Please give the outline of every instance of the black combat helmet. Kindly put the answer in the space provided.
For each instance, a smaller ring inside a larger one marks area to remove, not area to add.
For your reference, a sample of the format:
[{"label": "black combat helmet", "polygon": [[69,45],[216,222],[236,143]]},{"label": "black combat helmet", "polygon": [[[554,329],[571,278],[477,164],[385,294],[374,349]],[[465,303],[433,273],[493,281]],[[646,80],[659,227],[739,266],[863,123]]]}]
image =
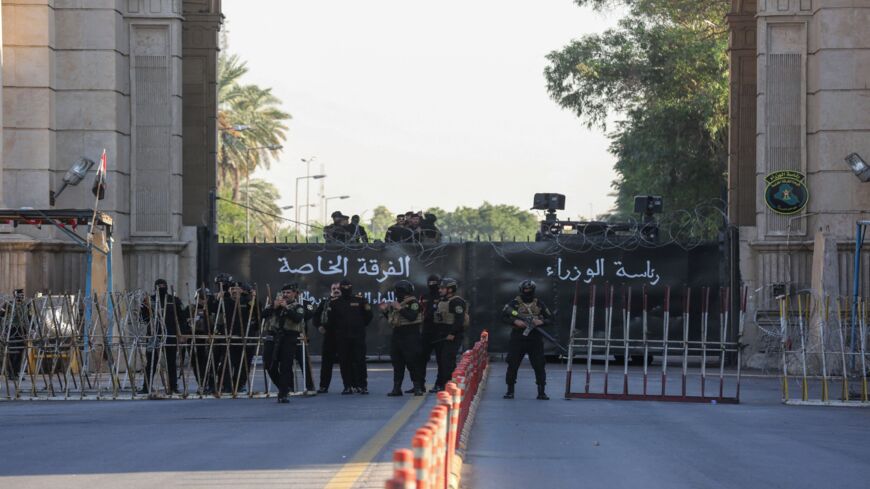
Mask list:
[{"label": "black combat helmet", "polygon": [[281,289],[282,293],[284,291],[291,291],[298,292],[299,288],[298,284],[294,282],[290,282],[283,285]]},{"label": "black combat helmet", "polygon": [[519,289],[520,297],[525,301],[530,301],[534,299],[536,288],[536,283],[531,280],[525,280],[519,284]]},{"label": "black combat helmet", "polygon": [[222,284],[224,289],[228,289],[232,285],[234,281],[232,275],[224,272],[216,274],[214,281],[215,285],[219,286]]},{"label": "black combat helmet", "polygon": [[447,289],[452,293],[456,293],[458,287],[458,283],[455,279],[448,277],[444,277],[440,282],[439,287]]},{"label": "black combat helmet", "polygon": [[395,284],[394,289],[397,297],[402,298],[406,297],[413,294],[415,290],[414,285],[410,282],[406,280],[401,280]]}]

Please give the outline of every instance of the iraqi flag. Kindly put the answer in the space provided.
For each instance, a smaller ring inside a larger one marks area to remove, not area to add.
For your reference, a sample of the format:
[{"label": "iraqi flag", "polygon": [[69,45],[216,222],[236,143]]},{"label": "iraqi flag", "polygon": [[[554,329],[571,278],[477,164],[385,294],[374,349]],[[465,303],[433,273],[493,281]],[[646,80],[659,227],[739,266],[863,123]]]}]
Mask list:
[{"label": "iraqi flag", "polygon": [[92,188],[92,193],[100,200],[105,199],[107,170],[107,154],[105,149],[104,149],[101,156],[100,163]]}]

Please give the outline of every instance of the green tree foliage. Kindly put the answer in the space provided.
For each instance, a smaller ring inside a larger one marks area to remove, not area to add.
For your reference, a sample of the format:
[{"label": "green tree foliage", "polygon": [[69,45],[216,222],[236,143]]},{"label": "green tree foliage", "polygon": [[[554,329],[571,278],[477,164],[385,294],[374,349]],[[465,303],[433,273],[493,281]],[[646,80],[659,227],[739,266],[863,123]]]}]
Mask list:
[{"label": "green tree foliage", "polygon": [[381,205],[375,208],[371,217],[367,231],[370,240],[379,239],[383,239],[388,228],[394,224],[396,220],[396,213],[391,212],[386,206]]},{"label": "green tree foliage", "polygon": [[220,218],[218,224],[219,235],[228,238],[244,239],[247,223],[250,230],[250,237],[271,240],[280,235],[283,239],[287,232],[280,228],[286,223],[280,218],[281,210],[276,203],[280,196],[277,187],[270,183],[260,179],[251,179],[249,183],[243,182],[239,194],[239,198],[234,201],[231,197],[231,189],[227,188],[220,189],[218,208]]},{"label": "green tree foliage", "polygon": [[496,205],[486,202],[478,208],[459,207],[450,213],[438,208],[432,208],[426,211],[437,216],[437,225],[446,239],[474,239],[479,236],[483,239],[504,240],[520,240],[533,239],[539,225],[539,219],[532,213],[513,206],[500,204]]},{"label": "green tree foliage", "polygon": [[246,210],[231,202],[246,204],[255,209],[247,211],[251,237],[273,239],[277,236],[288,237],[289,231],[281,231],[282,220],[274,216],[282,214],[276,202],[281,197],[277,187],[261,180],[250,179],[250,189],[247,183],[251,174],[261,167],[269,168],[287,137],[289,114],[280,110],[281,101],[271,93],[271,89],[242,83],[242,79],[248,71],[247,64],[236,55],[228,55],[224,49],[218,61],[218,123],[220,131],[218,142],[218,188],[220,197],[233,202],[221,201],[218,206],[218,222],[219,234],[226,238],[244,238],[246,229]]},{"label": "green tree foliage", "polygon": [[598,35],[586,36],[547,56],[549,64],[545,71],[548,91],[555,101],[578,115],[586,126],[606,128],[608,118],[620,117],[611,134],[611,151],[617,158],[617,179],[613,182],[618,213],[631,212],[634,194],[663,194],[668,210],[686,209],[722,196],[724,186],[727,155],[728,78],[726,13],[730,2],[723,0],[574,0],[578,5],[604,9],[620,4],[628,7],[628,13],[615,28]]},{"label": "green tree foliage", "polygon": [[260,167],[269,168],[272,161],[280,153],[280,146],[286,139],[288,129],[286,122],[292,117],[280,109],[281,101],[271,93],[271,89],[252,85],[243,85],[240,80],[248,71],[245,63],[236,55],[221,54],[218,63],[218,85],[219,107],[218,121],[220,130],[219,145],[219,187],[230,186],[232,199],[238,199],[242,179]]}]

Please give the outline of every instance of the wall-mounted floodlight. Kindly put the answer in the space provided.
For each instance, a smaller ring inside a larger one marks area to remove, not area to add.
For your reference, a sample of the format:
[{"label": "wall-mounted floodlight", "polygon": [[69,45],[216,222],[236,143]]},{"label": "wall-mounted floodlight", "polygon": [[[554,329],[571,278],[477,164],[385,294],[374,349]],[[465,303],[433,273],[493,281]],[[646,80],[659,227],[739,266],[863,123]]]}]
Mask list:
[{"label": "wall-mounted floodlight", "polygon": [[72,165],[63,178],[63,183],[58,192],[50,191],[50,205],[54,207],[56,198],[60,196],[67,186],[76,186],[84,179],[88,172],[95,164],[95,162],[86,158],[81,158],[79,161]]},{"label": "wall-mounted floodlight", "polygon": [[870,166],[856,153],[852,153],[844,159],[853,172],[862,182],[866,182],[870,181]]}]

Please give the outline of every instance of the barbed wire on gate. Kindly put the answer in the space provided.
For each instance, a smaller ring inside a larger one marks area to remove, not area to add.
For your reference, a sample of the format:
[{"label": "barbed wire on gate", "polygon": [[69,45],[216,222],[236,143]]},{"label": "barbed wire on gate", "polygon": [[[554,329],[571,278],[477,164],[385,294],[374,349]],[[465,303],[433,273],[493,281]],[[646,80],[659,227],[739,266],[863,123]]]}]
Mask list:
[{"label": "barbed wire on gate", "polygon": [[563,253],[582,253],[613,250],[630,252],[640,249],[654,249],[672,246],[689,251],[707,243],[718,242],[734,227],[727,218],[724,201],[714,199],[691,208],[657,215],[654,222],[646,222],[633,216],[616,216],[600,222],[588,223],[596,226],[581,226],[576,233],[547,235],[537,241],[509,239],[496,240],[482,239],[483,235],[471,236],[450,236],[435,245],[418,242],[390,243],[377,240],[368,243],[346,242],[324,242],[318,237],[301,241],[283,241],[262,239],[247,243],[224,239],[221,244],[230,245],[234,244],[257,248],[261,247],[290,252],[298,251],[321,252],[354,252],[381,251],[390,246],[407,246],[417,250],[417,259],[429,261],[436,257],[450,245],[474,242],[491,243],[496,254],[510,262],[498,246],[503,245],[521,245],[525,251],[538,255],[553,256]]}]

